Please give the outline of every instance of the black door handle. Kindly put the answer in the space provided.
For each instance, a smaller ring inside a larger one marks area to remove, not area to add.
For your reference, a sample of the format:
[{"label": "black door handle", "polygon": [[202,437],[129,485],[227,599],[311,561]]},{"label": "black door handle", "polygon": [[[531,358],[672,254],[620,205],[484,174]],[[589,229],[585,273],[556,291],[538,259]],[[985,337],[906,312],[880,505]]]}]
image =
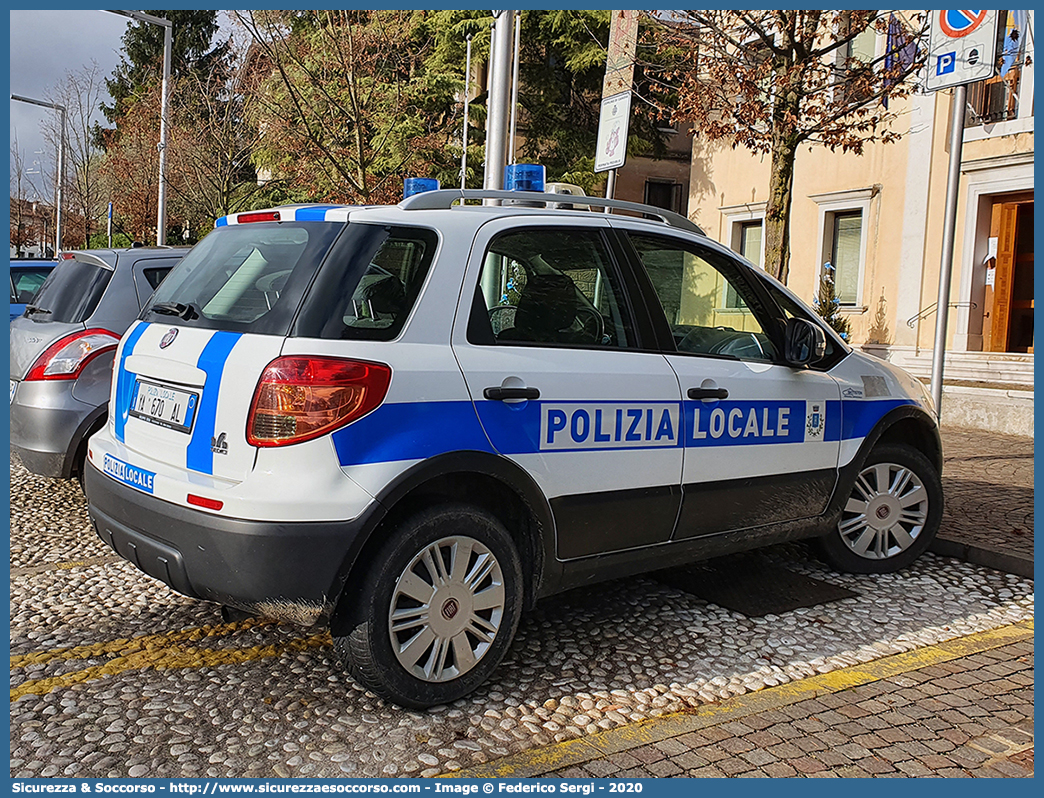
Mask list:
[{"label": "black door handle", "polygon": [[717,399],[719,400],[728,398],[728,390],[724,388],[689,388],[687,394],[689,399]]},{"label": "black door handle", "polygon": [[511,399],[519,399],[534,400],[539,398],[540,394],[539,389],[531,387],[506,387],[497,386],[484,388],[483,395],[487,399],[499,401]]}]

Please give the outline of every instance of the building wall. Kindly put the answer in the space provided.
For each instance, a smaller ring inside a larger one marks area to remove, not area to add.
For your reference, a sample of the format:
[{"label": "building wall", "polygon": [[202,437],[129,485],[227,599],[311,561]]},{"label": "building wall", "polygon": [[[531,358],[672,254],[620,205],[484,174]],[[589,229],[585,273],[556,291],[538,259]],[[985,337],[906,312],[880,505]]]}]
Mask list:
[{"label": "building wall", "polygon": [[[802,146],[796,158],[791,224],[790,288],[810,303],[817,292],[823,262],[830,257],[831,214],[858,210],[862,212],[861,263],[857,300],[843,311],[851,323],[853,343],[877,343],[915,349],[932,348],[936,323],[933,307],[937,297],[946,200],[952,90],[913,96],[895,105],[898,114],[892,128],[904,135],[896,144],[868,144],[861,155],[832,152],[822,146]],[[1023,72],[1018,120],[966,128],[962,157],[950,301],[963,304],[948,311],[948,348],[976,351],[981,349],[987,251],[992,203],[999,197],[1033,190],[1033,120],[1032,68]],[[738,224],[763,218],[768,192],[770,158],[722,143],[708,143],[697,136],[693,143],[688,214],[713,238],[736,249]],[[906,321],[922,315],[911,327]]]}]

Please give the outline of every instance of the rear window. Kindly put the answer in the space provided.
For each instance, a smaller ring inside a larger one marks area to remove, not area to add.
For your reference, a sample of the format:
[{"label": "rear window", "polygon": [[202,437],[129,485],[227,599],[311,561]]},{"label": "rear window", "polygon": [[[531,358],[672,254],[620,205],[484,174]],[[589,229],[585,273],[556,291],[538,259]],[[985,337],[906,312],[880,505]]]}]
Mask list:
[{"label": "rear window", "polygon": [[[197,327],[263,334],[285,335],[308,286],[344,225],[315,222],[284,222],[232,225],[216,229],[195,246],[158,286],[151,300],[143,310],[141,318],[148,321],[171,321],[173,308],[184,309],[178,323]],[[157,306],[166,306],[167,312],[157,312]]]},{"label": "rear window", "polygon": [[82,323],[93,313],[111,278],[112,271],[95,264],[83,262],[75,259],[68,259],[60,262],[51,272],[40,288],[29,307],[38,309],[28,315],[35,321],[43,322]]}]

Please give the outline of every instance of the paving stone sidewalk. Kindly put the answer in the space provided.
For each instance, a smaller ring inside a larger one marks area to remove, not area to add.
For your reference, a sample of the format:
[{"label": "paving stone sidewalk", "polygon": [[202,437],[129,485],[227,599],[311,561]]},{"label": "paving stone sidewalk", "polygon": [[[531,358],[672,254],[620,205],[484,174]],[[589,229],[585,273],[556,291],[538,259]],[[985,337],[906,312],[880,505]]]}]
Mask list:
[{"label": "paving stone sidewalk", "polygon": [[1033,777],[1033,640],[1029,639],[768,711],[761,712],[549,773],[554,778],[752,777]]},{"label": "paving stone sidewalk", "polygon": [[1034,493],[1033,438],[945,426],[942,430],[943,453],[944,515],[939,535],[930,550],[938,554],[1029,577],[1033,577],[1034,535]]}]

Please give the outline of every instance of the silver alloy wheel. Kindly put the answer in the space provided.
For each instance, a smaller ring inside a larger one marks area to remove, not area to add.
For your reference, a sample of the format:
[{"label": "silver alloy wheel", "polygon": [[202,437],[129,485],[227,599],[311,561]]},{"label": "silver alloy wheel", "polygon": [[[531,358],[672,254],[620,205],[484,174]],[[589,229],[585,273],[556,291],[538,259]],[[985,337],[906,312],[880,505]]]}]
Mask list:
[{"label": "silver alloy wheel", "polygon": [[859,557],[878,560],[890,558],[910,548],[923,529],[929,514],[929,495],[919,477],[908,467],[892,463],[885,462],[871,465],[863,469],[858,476],[838,526],[842,541]]},{"label": "silver alloy wheel", "polygon": [[473,669],[492,646],[502,622],[505,605],[504,579],[501,567],[493,553],[479,541],[465,535],[439,539],[417,553],[395,582],[389,612],[389,631],[393,652],[400,663],[411,675],[428,682],[447,682]]}]

